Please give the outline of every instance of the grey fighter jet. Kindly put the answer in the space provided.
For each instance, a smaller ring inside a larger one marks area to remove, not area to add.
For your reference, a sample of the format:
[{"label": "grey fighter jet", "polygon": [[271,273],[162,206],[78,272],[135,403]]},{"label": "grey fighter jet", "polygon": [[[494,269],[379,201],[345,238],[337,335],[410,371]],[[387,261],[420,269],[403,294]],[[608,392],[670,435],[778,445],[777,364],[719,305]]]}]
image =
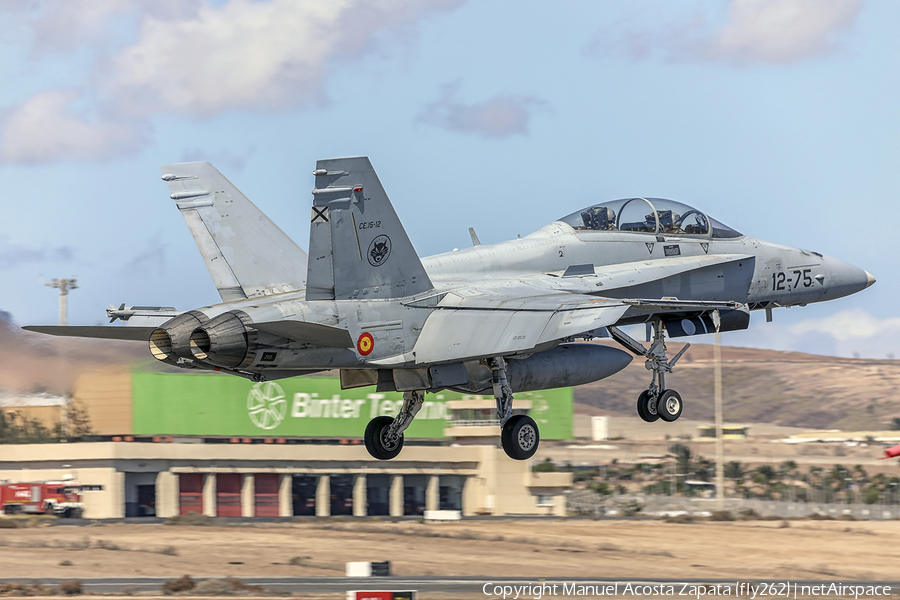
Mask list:
[{"label": "grey fighter jet", "polygon": [[[404,433],[423,404],[425,393],[444,389],[495,395],[503,449],[512,459],[530,459],[539,445],[539,428],[528,415],[513,414],[513,393],[578,385],[609,377],[630,363],[633,354],[644,358],[653,378],[637,400],[637,414],[646,421],[679,419],[683,398],[665,382],[681,354],[668,358],[664,338],[747,329],[751,310],[764,310],[770,321],[772,309],[840,298],[871,286],[876,279],[862,269],[819,253],[758,240],[740,233],[691,206],[669,200],[638,197],[597,204],[572,213],[520,239],[482,246],[472,230],[473,247],[419,259],[367,157],[321,160],[316,164],[308,256],[208,162],[162,166],[162,177],[197,244],[223,302],[190,311],[141,306],[108,309],[107,317],[126,321],[125,327],[25,327],[49,334],[149,341],[151,354],[164,363],[190,369],[214,370],[261,381],[338,368],[343,388],[376,386],[377,390],[403,392],[404,403],[397,417],[377,416],[365,429],[365,445],[375,459],[394,459],[403,447]],[[625,333],[622,325],[648,324],[649,349]],[[608,336],[628,350],[577,341]]]}]

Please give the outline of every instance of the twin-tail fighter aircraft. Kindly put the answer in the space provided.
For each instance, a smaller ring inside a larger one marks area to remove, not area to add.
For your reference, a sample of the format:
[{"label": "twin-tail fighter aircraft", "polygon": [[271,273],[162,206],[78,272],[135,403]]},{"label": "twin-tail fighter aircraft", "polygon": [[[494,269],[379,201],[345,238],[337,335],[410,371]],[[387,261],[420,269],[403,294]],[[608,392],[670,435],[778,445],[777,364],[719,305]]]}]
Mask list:
[{"label": "twin-tail fighter aircraft", "polygon": [[[375,459],[394,459],[403,447],[404,433],[423,404],[425,393],[447,389],[474,394],[490,391],[496,399],[502,446],[511,459],[529,459],[539,446],[539,429],[533,418],[513,411],[513,393],[584,384],[611,376],[628,365],[632,355],[615,347],[576,341],[609,336],[633,354],[644,357],[653,379],[637,399],[637,413],[644,421],[675,421],[682,413],[683,399],[665,380],[686,348],[669,359],[664,338],[747,329],[751,310],[764,310],[770,321],[772,309],[840,298],[867,288],[876,280],[863,269],[818,253],[759,240],[737,232],[695,208],[670,200],[636,197],[597,204],[572,213],[520,239],[482,246],[471,229],[473,247],[419,259],[367,157],[320,160],[316,163],[308,255],[208,162],[162,166],[163,178],[199,249],[223,302],[191,311],[126,305],[107,310],[107,317],[127,321],[125,327],[33,326],[25,329],[57,335],[149,341],[151,354],[164,363],[190,369],[214,370],[263,381],[338,368],[343,389],[374,385],[378,391],[402,391],[404,400],[399,415],[374,417],[365,429],[365,446]],[[647,349],[619,327],[646,323],[653,339]]]}]

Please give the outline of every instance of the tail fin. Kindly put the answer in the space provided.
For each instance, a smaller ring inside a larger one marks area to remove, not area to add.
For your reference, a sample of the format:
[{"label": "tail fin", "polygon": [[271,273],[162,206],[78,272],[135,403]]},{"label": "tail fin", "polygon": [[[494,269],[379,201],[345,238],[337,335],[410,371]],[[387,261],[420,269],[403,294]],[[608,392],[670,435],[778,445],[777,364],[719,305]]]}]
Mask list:
[{"label": "tail fin", "polygon": [[367,157],[354,157],[317,161],[310,235],[310,255],[307,277],[307,299],[398,298],[430,290],[433,286]]},{"label": "tail fin", "polygon": [[305,288],[304,276],[307,259],[306,253],[208,162],[195,162],[162,166],[163,180],[167,182],[173,199],[184,217],[223,301],[230,301]]}]

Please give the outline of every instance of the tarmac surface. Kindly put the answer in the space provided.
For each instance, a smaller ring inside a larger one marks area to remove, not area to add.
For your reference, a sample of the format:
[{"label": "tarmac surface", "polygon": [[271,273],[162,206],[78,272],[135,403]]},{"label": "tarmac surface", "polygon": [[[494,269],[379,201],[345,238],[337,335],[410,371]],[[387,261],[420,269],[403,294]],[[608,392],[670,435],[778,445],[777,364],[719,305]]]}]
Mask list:
[{"label": "tarmac surface", "polygon": [[[484,597],[494,597],[495,588],[508,586],[517,587],[544,585],[555,586],[561,591],[564,585],[619,585],[620,590],[628,583],[633,587],[674,586],[677,592],[693,586],[731,586],[733,593],[741,582],[751,583],[755,586],[779,586],[784,581],[759,579],[730,580],[720,579],[666,579],[558,578],[539,579],[466,577],[396,577],[388,576],[363,578],[355,577],[259,577],[242,578],[244,583],[273,591],[297,593],[341,593],[351,590],[383,590],[451,593],[478,594]],[[100,594],[115,594],[124,590],[132,592],[147,592],[158,591],[169,578],[149,577],[123,577],[119,578],[91,578],[81,579],[85,593]],[[840,583],[848,586],[879,587],[890,586],[892,594],[900,593],[900,580],[892,581],[845,581]],[[43,578],[35,579],[13,578],[0,578],[0,585],[7,583],[40,583],[47,586],[58,586],[65,578]],[[790,580],[790,586],[827,586],[836,582],[829,580]]]}]

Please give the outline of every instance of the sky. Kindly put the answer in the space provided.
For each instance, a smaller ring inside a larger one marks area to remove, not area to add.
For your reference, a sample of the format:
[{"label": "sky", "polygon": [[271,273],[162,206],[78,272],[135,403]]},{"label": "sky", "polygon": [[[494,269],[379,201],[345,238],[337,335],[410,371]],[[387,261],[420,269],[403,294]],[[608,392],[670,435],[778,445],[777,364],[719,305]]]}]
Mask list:
[{"label": "sky", "polygon": [[425,256],[471,245],[467,228],[474,226],[483,244],[525,235],[588,204],[637,195],[685,201],[747,235],[832,255],[869,270],[879,281],[862,293],[832,302],[775,311],[773,324],[756,312],[749,331],[725,334],[725,343],[842,356],[900,359],[896,231],[900,182],[900,3],[874,0],[585,1],[345,0],[0,0],[0,307],[19,325],[57,323],[58,292],[41,284],[53,278],[77,277],[79,287],[69,295],[69,324],[101,324],[109,304],[174,306],[185,310],[218,302],[217,292],[159,173],[160,164],[208,160],[304,248],[308,247],[308,220],[316,159],[368,155],[420,255]]}]

